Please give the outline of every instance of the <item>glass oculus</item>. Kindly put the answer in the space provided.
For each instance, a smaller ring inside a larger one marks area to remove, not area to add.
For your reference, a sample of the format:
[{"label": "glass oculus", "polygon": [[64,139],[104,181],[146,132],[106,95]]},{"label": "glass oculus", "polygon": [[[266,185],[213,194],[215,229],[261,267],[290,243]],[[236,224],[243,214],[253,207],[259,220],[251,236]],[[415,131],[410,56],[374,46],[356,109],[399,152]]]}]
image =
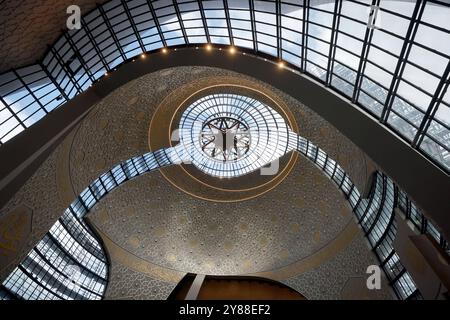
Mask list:
[{"label": "glass oculus", "polygon": [[296,134],[292,132],[282,116],[268,105],[251,97],[229,93],[217,93],[205,96],[190,104],[182,114],[179,125],[179,139],[180,143],[173,148],[178,159],[171,159],[175,162],[190,163],[206,174],[218,177],[234,177],[244,175],[261,168],[269,164],[295,148],[295,144],[288,141],[296,141]]}]

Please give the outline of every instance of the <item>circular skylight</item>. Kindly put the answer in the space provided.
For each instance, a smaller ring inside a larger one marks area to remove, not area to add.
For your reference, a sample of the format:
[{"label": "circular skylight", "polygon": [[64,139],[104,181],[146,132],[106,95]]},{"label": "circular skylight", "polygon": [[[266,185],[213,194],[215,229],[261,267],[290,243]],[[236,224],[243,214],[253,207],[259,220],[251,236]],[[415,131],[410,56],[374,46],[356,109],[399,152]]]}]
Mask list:
[{"label": "circular skylight", "polygon": [[207,155],[213,159],[224,162],[229,161],[234,161],[240,159],[248,153],[250,146],[251,137],[248,126],[240,120],[230,117],[224,117],[222,116],[208,121],[204,124],[201,132],[200,141],[202,151]]},{"label": "circular skylight", "polygon": [[289,138],[292,133],[282,116],[269,106],[251,97],[228,93],[221,93],[208,95],[199,99],[187,107],[180,119],[179,130],[180,144],[175,147],[177,153],[184,163],[191,163],[200,170],[209,175],[220,177],[231,177],[240,176],[256,170],[274,161],[292,149],[289,145]]}]

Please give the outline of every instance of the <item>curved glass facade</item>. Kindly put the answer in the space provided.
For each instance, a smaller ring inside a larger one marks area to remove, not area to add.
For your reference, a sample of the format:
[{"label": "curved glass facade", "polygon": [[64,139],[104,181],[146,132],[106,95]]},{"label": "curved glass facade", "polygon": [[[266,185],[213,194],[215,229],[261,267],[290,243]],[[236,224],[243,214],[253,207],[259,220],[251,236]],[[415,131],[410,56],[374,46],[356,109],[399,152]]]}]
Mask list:
[{"label": "curved glass facade", "polygon": [[69,207],[39,243],[35,246],[24,260],[8,277],[0,287],[0,299],[53,300],[98,300],[103,298],[108,279],[108,263],[102,247],[90,229],[83,220],[84,215],[104,196],[119,185],[139,175],[173,163],[165,149],[130,159],[116,166],[103,174],[86,188]]},{"label": "curved glass facade", "polygon": [[299,147],[296,149],[313,162],[339,187],[348,200],[372,248],[376,254],[379,261],[396,295],[400,299],[410,299],[421,298],[420,292],[417,289],[411,277],[401,263],[400,260],[393,247],[393,241],[396,235],[394,208],[395,197],[394,194],[394,184],[390,179],[380,173],[376,173],[375,183],[372,187],[371,193],[367,199],[361,198],[360,194],[356,187],[343,169],[322,150],[303,138],[299,137]]},{"label": "curved glass facade", "polygon": [[254,0],[183,1],[111,0],[82,17],[82,29],[65,32],[50,49],[40,63],[4,73],[0,77],[0,142],[4,143],[79,93],[85,90],[107,72],[137,55],[164,47],[208,43],[237,46],[254,53],[267,55],[286,61],[292,69],[305,73],[347,97],[349,101],[362,108],[448,172],[450,168],[450,95],[447,90],[450,80],[450,19],[450,3],[443,1],[405,1],[385,0],[337,1],[315,0],[264,1]]},{"label": "curved glass facade", "polygon": [[[0,299],[102,299],[107,281],[107,261],[100,245],[83,220],[84,216],[108,193],[125,182],[138,176],[165,166],[179,163],[181,159],[173,147],[156,151],[132,158],[117,165],[103,174],[86,188],[69,207],[48,233],[33,249],[24,260],[8,277],[0,288]],[[396,231],[394,208],[399,207],[417,227],[420,233],[429,233],[448,253],[449,249],[448,244],[440,233],[417,209],[405,193],[396,186],[389,177],[377,172],[369,197],[364,199],[348,175],[337,162],[332,159],[321,149],[308,140],[297,135],[294,149],[314,163],[343,192],[358,220],[389,281],[399,299],[420,299],[421,296],[412,278],[403,266],[393,247]],[[73,267],[79,272],[73,277]]]},{"label": "curved glass facade", "polygon": [[61,217],[44,237],[30,252],[24,260],[6,279],[0,287],[0,299],[51,300],[98,300],[102,298],[107,285],[108,275],[108,263],[102,247],[88,226],[80,219],[76,217],[72,208],[68,208]]},{"label": "curved glass facade", "polygon": [[412,221],[417,228],[416,232],[430,234],[448,254],[450,250],[448,243],[432,224],[425,218],[402,190],[387,176],[380,172],[376,172],[373,184],[368,199],[361,198],[360,194],[344,170],[322,150],[309,141],[299,137],[297,150],[317,165],[342,191],[347,198],[366,237],[396,295],[400,299],[421,299],[422,297],[411,276],[403,266],[398,255],[395,251],[393,244],[397,232],[394,208],[399,208],[408,220]]}]

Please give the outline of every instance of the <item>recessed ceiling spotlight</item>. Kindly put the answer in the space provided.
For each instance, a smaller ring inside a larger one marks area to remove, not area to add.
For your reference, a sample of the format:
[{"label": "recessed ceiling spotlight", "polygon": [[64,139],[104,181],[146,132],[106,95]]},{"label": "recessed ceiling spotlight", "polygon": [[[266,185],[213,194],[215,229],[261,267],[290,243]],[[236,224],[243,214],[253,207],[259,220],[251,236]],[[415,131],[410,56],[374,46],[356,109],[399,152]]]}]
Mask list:
[{"label": "recessed ceiling spotlight", "polygon": [[231,46],[230,49],[230,53],[234,54],[236,50],[234,46]]},{"label": "recessed ceiling spotlight", "polygon": [[167,48],[164,47],[162,50],[163,53],[167,53],[168,49],[167,51]]},{"label": "recessed ceiling spotlight", "polygon": [[208,45],[207,43],[206,48],[208,51],[211,51],[212,47],[209,43]]},{"label": "recessed ceiling spotlight", "polygon": [[177,48],[175,48],[174,51],[177,51]]},{"label": "recessed ceiling spotlight", "polygon": [[285,65],[283,61],[279,61],[278,63],[278,67],[281,68],[283,68]]},{"label": "recessed ceiling spotlight", "polygon": [[108,72],[104,72],[106,73],[103,75],[108,76]]},{"label": "recessed ceiling spotlight", "polygon": [[145,53],[141,54],[141,58],[145,58],[147,56],[144,54]]}]

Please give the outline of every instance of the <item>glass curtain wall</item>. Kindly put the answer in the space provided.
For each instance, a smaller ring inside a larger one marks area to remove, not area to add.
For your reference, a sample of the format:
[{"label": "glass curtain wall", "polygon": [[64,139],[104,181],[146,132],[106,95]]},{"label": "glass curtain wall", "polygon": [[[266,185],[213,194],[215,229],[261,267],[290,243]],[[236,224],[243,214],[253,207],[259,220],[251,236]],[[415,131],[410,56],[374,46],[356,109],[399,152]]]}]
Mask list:
[{"label": "glass curtain wall", "polygon": [[82,29],[65,32],[51,47],[38,64],[11,70],[0,75],[0,144],[4,143],[99,80],[104,74],[144,52],[150,52],[164,47],[197,45],[207,43],[236,46],[240,50],[286,62],[289,67],[312,77],[338,92],[358,107],[363,109],[446,171],[450,173],[450,94],[447,89],[450,81],[450,5],[447,1],[373,0],[348,1],[304,0],[275,1],[245,0],[179,1],[165,0],[111,0],[82,16]]}]

